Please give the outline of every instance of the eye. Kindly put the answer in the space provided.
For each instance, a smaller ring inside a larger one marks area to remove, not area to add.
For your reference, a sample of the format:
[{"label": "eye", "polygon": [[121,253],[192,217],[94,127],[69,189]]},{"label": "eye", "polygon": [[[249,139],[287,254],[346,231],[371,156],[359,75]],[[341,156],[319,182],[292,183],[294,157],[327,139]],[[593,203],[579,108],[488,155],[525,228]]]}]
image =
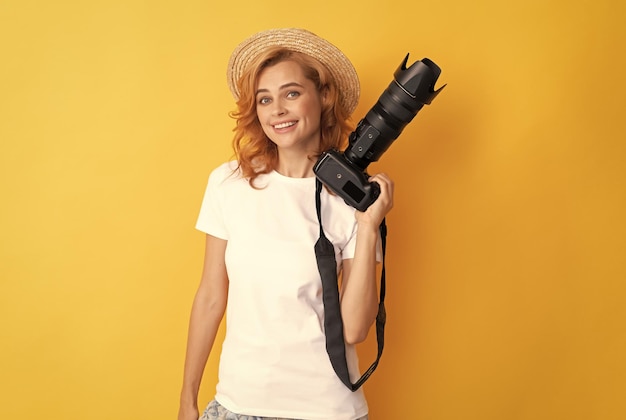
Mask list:
[{"label": "eye", "polygon": [[290,98],[298,98],[296,97],[300,96],[300,92],[296,91],[290,91],[287,93],[287,97]]},{"label": "eye", "polygon": [[270,98],[266,97],[262,97],[258,99],[258,103],[261,105],[265,105],[271,102]]}]

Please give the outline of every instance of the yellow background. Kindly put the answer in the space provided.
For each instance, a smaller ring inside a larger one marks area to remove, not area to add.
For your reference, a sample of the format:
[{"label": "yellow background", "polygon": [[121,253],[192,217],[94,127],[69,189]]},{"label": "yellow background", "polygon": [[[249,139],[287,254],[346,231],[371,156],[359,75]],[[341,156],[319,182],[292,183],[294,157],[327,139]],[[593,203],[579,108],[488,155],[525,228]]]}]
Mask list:
[{"label": "yellow background", "polygon": [[[388,172],[397,182],[396,206],[389,217],[387,343],[380,367],[366,385],[373,420],[401,419],[448,420],[622,419],[626,417],[625,248],[625,112],[624,3],[619,0],[576,1],[385,1],[357,0],[329,2],[257,1],[0,1],[0,419],[172,419],[176,416],[189,308],[200,274],[204,237],[193,228],[209,171],[230,156],[232,99],[225,84],[225,68],[231,50],[245,37],[263,28],[303,26],[333,41],[351,58],[360,75],[363,95],[354,120],[360,119],[380,96],[407,51],[412,61],[428,56],[443,68],[440,82],[449,85],[430,107],[425,108],[371,170]],[[200,404],[206,403],[214,391],[217,357],[214,353],[207,368]],[[364,366],[374,357],[374,336],[361,348]]]}]

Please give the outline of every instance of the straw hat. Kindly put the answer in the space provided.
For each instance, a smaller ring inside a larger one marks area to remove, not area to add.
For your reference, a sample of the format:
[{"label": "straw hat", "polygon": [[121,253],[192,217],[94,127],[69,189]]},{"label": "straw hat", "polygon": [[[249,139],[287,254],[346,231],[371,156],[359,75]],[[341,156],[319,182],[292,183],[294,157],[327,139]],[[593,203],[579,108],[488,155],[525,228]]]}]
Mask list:
[{"label": "straw hat", "polygon": [[233,52],[228,63],[227,76],[228,85],[235,99],[239,99],[239,92],[237,86],[237,82],[248,65],[261,53],[269,47],[279,46],[308,55],[316,59],[326,66],[336,81],[340,94],[340,102],[349,115],[354,111],[358,103],[360,91],[359,80],[356,72],[353,66],[346,56],[334,45],[322,38],[304,29],[292,28],[266,30],[253,35],[237,46]]}]

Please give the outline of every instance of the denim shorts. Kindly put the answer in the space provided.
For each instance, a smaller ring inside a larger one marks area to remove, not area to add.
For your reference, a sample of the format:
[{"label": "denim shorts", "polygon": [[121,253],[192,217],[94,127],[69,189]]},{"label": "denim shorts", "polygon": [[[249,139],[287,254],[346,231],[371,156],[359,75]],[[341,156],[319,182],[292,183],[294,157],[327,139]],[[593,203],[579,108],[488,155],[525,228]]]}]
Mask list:
[{"label": "denim shorts", "polygon": [[[203,414],[199,420],[299,420],[297,419],[290,419],[270,417],[253,416],[241,414],[237,414],[229,411],[221,405],[216,400],[212,400],[207,406]],[[358,419],[359,420],[369,420],[367,415]]]}]

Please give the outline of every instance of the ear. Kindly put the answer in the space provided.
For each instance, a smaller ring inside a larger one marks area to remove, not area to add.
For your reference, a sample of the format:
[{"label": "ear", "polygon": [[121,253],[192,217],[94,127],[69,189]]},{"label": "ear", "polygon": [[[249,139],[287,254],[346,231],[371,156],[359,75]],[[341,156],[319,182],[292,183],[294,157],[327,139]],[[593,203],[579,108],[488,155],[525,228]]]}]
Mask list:
[{"label": "ear", "polygon": [[330,90],[328,86],[326,85],[321,88],[320,93],[322,104],[326,106],[330,105],[330,95],[331,97],[329,90]]}]

